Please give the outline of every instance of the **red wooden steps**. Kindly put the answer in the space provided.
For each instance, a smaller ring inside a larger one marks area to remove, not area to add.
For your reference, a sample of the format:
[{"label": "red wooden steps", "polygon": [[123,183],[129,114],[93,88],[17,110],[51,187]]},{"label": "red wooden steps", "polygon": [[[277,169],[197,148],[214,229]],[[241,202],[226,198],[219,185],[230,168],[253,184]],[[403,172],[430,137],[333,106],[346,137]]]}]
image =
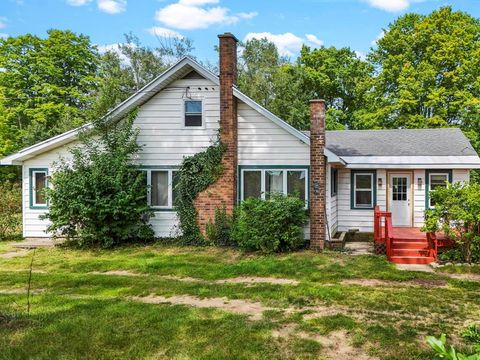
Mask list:
[{"label": "red wooden steps", "polygon": [[391,262],[399,264],[429,264],[436,260],[430,256],[430,252],[428,246],[428,242],[425,237],[421,238],[420,236],[414,237],[407,233],[403,236],[400,235],[399,238],[394,237],[392,240],[392,253],[389,259]]}]

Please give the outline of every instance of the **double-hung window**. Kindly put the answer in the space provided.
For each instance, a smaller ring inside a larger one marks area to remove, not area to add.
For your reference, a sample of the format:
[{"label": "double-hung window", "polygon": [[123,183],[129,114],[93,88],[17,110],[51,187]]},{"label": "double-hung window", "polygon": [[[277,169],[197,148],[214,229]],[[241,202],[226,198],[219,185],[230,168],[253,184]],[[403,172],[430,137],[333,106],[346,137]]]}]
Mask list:
[{"label": "double-hung window", "polygon": [[452,182],[452,176],[451,171],[447,170],[427,170],[426,173],[427,184],[426,188],[427,194],[426,193],[427,207],[431,208],[435,206],[435,204],[432,200],[430,194],[431,192],[440,187],[446,187],[448,182]]},{"label": "double-hung window", "polygon": [[376,190],[375,186],[376,180],[376,175],[375,171],[356,171],[352,170],[351,177],[351,205],[352,209],[373,209],[376,204]]},{"label": "double-hung window", "polygon": [[202,100],[186,100],[184,103],[184,127],[203,127],[203,121]]},{"label": "double-hung window", "polygon": [[264,199],[268,199],[275,194],[279,194],[297,196],[308,204],[308,170],[305,168],[297,168],[287,169],[279,167],[280,168],[245,168],[241,170],[241,180],[240,199],[243,200],[252,197]]},{"label": "double-hung window", "polygon": [[48,169],[44,168],[31,168],[30,170],[29,185],[30,189],[29,193],[30,199],[30,208],[47,208],[48,205],[47,202],[45,191],[48,185]]},{"label": "double-hung window", "polygon": [[178,182],[178,178],[176,169],[150,169],[146,170],[148,190],[148,203],[152,208],[162,210],[172,210],[176,196],[176,192],[175,188]]}]

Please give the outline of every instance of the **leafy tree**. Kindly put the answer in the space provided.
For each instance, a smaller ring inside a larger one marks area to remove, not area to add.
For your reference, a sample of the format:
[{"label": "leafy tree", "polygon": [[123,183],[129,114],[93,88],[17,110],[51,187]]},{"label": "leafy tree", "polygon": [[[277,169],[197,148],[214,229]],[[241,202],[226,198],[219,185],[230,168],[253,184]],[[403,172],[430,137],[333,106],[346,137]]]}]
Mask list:
[{"label": "leafy tree", "polygon": [[480,184],[468,184],[462,185],[457,183],[455,184],[449,184],[444,188],[438,188],[430,194],[432,200],[435,204],[434,208],[426,210],[426,215],[424,231],[436,231],[441,230],[447,235],[454,239],[461,248],[463,254],[464,260],[468,262],[475,261],[480,261]]},{"label": "leafy tree", "polygon": [[261,105],[268,108],[274,96],[274,76],[280,65],[286,61],[280,57],[277,48],[274,43],[265,39],[256,39],[248,40],[243,46],[243,50],[240,59],[238,73],[239,71],[238,84],[239,88],[255,101]]},{"label": "leafy tree", "polygon": [[385,34],[377,43],[377,47],[367,56],[378,71],[373,89],[376,100],[370,110],[363,127],[379,126],[389,128],[417,128],[450,126],[475,127],[477,142],[480,103],[480,21],[466,13],[452,10],[448,5],[426,16],[412,13],[400,17],[385,30]]},{"label": "leafy tree", "polygon": [[147,190],[145,174],[131,165],[131,158],[141,150],[136,140],[138,131],[132,127],[136,115],[132,113],[124,121],[112,124],[108,119],[97,121],[95,132],[83,135],[81,144],[71,150],[71,159],[61,159],[56,165],[51,181],[53,186],[47,190],[47,197],[50,205],[49,212],[43,217],[51,220],[51,225],[47,228],[56,237],[64,237],[80,246],[94,246],[111,247],[130,241],[148,241],[153,239],[154,233],[148,222],[153,213],[147,204]]},{"label": "leafy tree", "polygon": [[0,156],[6,155],[23,147],[28,146],[82,124],[86,121],[84,111],[90,104],[90,94],[96,86],[98,80],[96,72],[99,58],[96,49],[92,46],[88,37],[75,34],[71,31],[49,30],[47,38],[43,39],[30,34],[0,40],[0,95]]},{"label": "leafy tree", "polygon": [[20,236],[22,231],[22,204],[21,200],[22,196],[22,192],[21,185],[14,183],[6,182],[0,183],[0,240],[9,239]]}]

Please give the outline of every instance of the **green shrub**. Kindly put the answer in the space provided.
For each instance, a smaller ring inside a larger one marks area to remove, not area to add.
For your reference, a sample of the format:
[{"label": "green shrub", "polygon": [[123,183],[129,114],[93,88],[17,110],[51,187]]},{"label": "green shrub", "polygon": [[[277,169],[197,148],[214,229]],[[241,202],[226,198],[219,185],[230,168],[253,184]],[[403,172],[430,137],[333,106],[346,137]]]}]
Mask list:
[{"label": "green shrub", "polygon": [[147,204],[147,190],[145,174],[131,165],[131,158],[141,150],[136,141],[138,131],[133,128],[135,114],[131,114],[121,122],[110,125],[105,121],[96,125],[97,132],[82,137],[82,145],[71,149],[72,161],[62,159],[57,165],[51,180],[53,187],[47,190],[47,195],[50,205],[46,217],[52,222],[48,229],[56,237],[66,237],[69,241],[81,246],[93,246],[110,247],[133,241],[142,242],[153,240],[154,233],[148,222],[153,213]]},{"label": "green shrub", "polygon": [[464,331],[461,336],[473,344],[480,346],[480,327],[475,324],[470,324]]},{"label": "green shrub", "polygon": [[297,197],[279,195],[275,195],[266,200],[251,198],[247,199],[237,208],[232,235],[233,239],[241,248],[249,250],[259,250],[266,253],[292,250],[297,249],[304,245],[303,232],[303,227],[308,220],[304,202]]},{"label": "green shrub", "polygon": [[480,184],[475,183],[465,184],[448,184],[446,188],[440,187],[433,191],[430,195],[435,204],[435,208],[426,210],[425,224],[422,231],[437,231],[441,230],[455,241],[462,253],[462,261],[470,262],[474,261],[480,257]]},{"label": "green shrub", "polygon": [[206,236],[208,241],[210,245],[221,246],[231,246],[236,245],[232,239],[231,233],[233,220],[233,217],[227,214],[225,207],[219,207],[221,208],[216,208],[215,213],[214,221],[207,224],[206,229]]},{"label": "green shrub", "polygon": [[446,335],[442,334],[440,338],[436,338],[432,336],[427,337],[427,342],[430,346],[435,352],[436,356],[435,355],[434,360],[438,360],[442,359],[447,360],[480,360],[480,350],[479,346],[475,347],[475,354],[467,355],[457,352],[453,346],[446,346]]},{"label": "green shrub", "polygon": [[7,239],[17,238],[21,237],[22,229],[21,230],[22,222],[22,192],[20,184],[6,182],[0,184],[0,240]]}]

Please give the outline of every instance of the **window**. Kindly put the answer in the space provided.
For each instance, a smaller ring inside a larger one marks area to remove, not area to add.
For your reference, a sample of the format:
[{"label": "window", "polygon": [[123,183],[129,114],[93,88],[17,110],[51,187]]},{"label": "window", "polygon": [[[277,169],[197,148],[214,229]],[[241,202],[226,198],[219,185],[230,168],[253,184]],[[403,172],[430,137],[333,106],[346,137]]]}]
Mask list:
[{"label": "window", "polygon": [[435,205],[430,196],[430,192],[434,191],[437,187],[446,187],[448,182],[452,182],[452,175],[451,171],[445,170],[427,170],[426,173],[427,184],[426,189],[426,204],[427,208],[431,208]]},{"label": "window", "polygon": [[356,171],[352,170],[351,189],[351,205],[352,209],[373,209],[376,204],[376,191],[375,187],[376,179],[376,173],[373,171]]},{"label": "window", "polygon": [[241,190],[240,199],[242,200],[251,197],[266,199],[270,198],[274,194],[281,194],[298,196],[307,203],[308,199],[308,182],[307,169],[284,169],[280,168],[270,169],[247,169],[241,169]]},{"label": "window", "polygon": [[395,201],[406,201],[408,192],[407,189],[407,177],[393,177],[392,180],[392,200]]},{"label": "window", "polygon": [[331,197],[335,196],[337,195],[338,187],[338,169],[332,168],[331,171],[331,180],[330,178],[331,184]]},{"label": "window", "polygon": [[175,187],[178,182],[178,171],[174,169],[151,169],[145,170],[147,176],[148,194],[147,199],[150,206],[156,209],[172,210],[176,194]]},{"label": "window", "polygon": [[47,208],[47,202],[46,198],[45,191],[48,185],[48,169],[30,169],[30,184],[29,182],[30,190],[30,208]]},{"label": "window", "polygon": [[202,101],[196,100],[189,100],[184,102],[184,113],[185,117],[184,122],[185,127],[203,127],[202,116]]}]

